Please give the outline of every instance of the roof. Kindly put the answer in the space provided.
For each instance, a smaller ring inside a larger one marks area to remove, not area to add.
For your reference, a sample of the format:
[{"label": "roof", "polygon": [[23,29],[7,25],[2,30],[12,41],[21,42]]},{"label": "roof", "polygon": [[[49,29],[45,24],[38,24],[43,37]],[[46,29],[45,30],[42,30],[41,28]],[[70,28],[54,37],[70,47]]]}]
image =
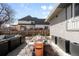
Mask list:
[{"label": "roof", "polygon": [[18,20],[19,21],[34,21],[35,23],[33,24],[48,24],[46,25],[50,24],[47,22],[43,22],[46,20],[44,19],[39,19],[35,17],[27,16],[25,17],[24,17]]},{"label": "roof", "polygon": [[48,22],[59,14],[64,8],[68,7],[71,3],[59,3],[59,5],[58,3],[54,9],[53,7],[53,9],[50,13],[45,21],[46,22]]}]

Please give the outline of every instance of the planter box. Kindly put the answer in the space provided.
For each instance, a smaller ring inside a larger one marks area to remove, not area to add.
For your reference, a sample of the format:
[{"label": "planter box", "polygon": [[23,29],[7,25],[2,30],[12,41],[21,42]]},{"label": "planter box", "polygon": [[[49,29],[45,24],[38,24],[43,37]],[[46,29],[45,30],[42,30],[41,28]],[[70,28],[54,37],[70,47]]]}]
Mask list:
[{"label": "planter box", "polygon": [[11,38],[9,42],[9,51],[11,51],[18,47],[20,44],[20,38],[14,38],[16,37],[12,38]]},{"label": "planter box", "polygon": [[0,56],[4,56],[8,54],[10,52],[15,49],[20,45],[25,42],[25,39],[24,39],[20,37],[9,36],[11,37],[7,36],[2,37],[1,35],[0,44]]},{"label": "planter box", "polygon": [[5,55],[8,53],[8,41],[2,41],[4,42],[0,42],[0,56],[4,56]]}]

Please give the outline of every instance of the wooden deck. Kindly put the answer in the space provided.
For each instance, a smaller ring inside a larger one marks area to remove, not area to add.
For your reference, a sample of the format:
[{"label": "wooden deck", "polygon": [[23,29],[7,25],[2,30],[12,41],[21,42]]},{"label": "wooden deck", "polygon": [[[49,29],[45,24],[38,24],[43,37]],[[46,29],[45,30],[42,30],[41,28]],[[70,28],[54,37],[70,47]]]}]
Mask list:
[{"label": "wooden deck", "polygon": [[[29,42],[27,44],[25,43],[20,46],[16,49],[8,54],[7,56],[32,56],[33,49],[33,45],[32,47],[31,43],[34,43],[26,40],[26,42]],[[43,56],[70,56],[70,55],[66,53],[62,50],[50,40],[48,42],[49,45],[46,45],[44,49],[44,51],[47,51],[43,54],[46,54]],[[32,38],[31,37],[31,39],[32,39]]]}]

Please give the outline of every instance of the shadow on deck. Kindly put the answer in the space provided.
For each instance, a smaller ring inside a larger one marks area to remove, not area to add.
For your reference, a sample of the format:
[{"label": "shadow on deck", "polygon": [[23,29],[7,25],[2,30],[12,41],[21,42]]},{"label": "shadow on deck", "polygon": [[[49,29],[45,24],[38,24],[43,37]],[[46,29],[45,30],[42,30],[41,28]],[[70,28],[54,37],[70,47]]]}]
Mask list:
[{"label": "shadow on deck", "polygon": [[51,45],[47,44],[45,44],[44,49],[44,56],[59,56],[57,52],[55,52]]}]

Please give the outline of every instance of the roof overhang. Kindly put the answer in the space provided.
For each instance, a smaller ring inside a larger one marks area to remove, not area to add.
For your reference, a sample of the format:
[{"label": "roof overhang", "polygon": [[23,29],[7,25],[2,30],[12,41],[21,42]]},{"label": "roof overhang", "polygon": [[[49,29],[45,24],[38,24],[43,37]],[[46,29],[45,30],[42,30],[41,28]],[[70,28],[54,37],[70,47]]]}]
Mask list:
[{"label": "roof overhang", "polygon": [[59,5],[58,3],[54,9],[53,7],[53,9],[47,17],[45,21],[46,22],[48,22],[58,15],[64,8],[68,7],[71,3],[59,3]]}]

